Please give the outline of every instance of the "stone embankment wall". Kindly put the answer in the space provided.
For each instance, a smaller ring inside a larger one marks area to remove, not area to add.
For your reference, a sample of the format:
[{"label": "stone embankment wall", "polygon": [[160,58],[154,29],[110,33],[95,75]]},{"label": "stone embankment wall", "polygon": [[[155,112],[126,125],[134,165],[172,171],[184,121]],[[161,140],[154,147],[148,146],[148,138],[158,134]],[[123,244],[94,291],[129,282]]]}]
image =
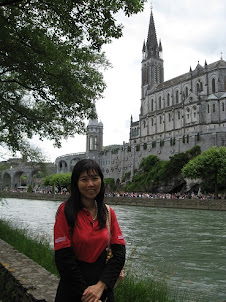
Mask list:
[{"label": "stone embankment wall", "polygon": [[218,199],[219,200],[210,199],[212,200],[206,199],[207,200],[193,199],[163,199],[137,198],[136,197],[130,198],[116,197],[114,198],[105,198],[105,202],[110,204],[121,205],[135,206],[148,207],[171,208],[185,209],[208,210],[214,210],[225,211],[226,209],[226,200]]},{"label": "stone embankment wall", "polygon": [[4,301],[11,302],[31,302],[35,301],[46,302],[54,302],[57,287],[59,280],[58,278],[30,259],[17,251],[10,245],[4,241],[0,239],[0,302],[1,300],[1,294],[5,293],[4,294]]},{"label": "stone embankment wall", "polygon": [[[163,199],[158,198],[154,199],[142,197],[105,197],[105,202],[111,205],[121,205],[136,206],[149,207],[172,208],[190,209],[205,210],[213,210],[226,211],[226,200],[220,199],[215,200],[213,199]],[[7,192],[1,192],[1,196],[7,198],[15,198],[41,200],[46,200],[65,201],[68,197],[68,195],[52,194],[29,193]]]}]

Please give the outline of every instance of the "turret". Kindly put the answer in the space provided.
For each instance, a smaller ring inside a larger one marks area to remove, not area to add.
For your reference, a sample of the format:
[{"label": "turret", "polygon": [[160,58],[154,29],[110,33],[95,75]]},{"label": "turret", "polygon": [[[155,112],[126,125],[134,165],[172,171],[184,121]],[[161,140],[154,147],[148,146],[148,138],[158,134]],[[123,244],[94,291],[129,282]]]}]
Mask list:
[{"label": "turret", "polygon": [[160,59],[163,59],[163,50],[161,42],[161,41],[160,39],[159,46],[159,55]]}]

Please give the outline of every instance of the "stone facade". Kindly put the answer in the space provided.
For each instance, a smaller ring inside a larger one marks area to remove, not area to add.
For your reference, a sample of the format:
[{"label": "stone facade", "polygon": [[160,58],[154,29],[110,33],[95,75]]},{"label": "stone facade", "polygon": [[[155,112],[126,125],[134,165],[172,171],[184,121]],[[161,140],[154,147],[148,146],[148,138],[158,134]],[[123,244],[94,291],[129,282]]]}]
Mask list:
[{"label": "stone facade", "polygon": [[150,155],[156,155],[162,160],[166,160],[174,154],[184,152],[196,145],[200,145],[202,152],[213,146],[226,146],[226,63],[222,58],[218,61],[210,64],[204,63],[204,66],[198,63],[195,69],[188,72],[177,77],[164,82],[164,70],[162,54],[162,44],[157,42],[154,19],[151,11],[147,42],[143,44],[141,68],[142,79],[141,92],[141,104],[139,117],[139,121],[134,121],[131,115],[130,135],[130,139],[128,143],[124,143],[119,146],[110,146],[103,148],[103,124],[96,120],[90,121],[87,127],[87,139],[86,152],[60,156],[56,160],[57,172],[69,172],[77,161],[83,158],[92,158],[98,162],[103,170],[105,178],[114,178],[117,183],[121,182],[125,176],[131,179],[135,170],[137,170],[142,159]]},{"label": "stone facade", "polygon": [[[32,163],[24,161],[20,158],[12,158],[7,161],[3,162],[0,163],[4,164],[8,164],[9,168],[0,172],[0,190],[16,190],[21,187],[21,177],[22,175],[26,177],[26,183],[27,188],[30,185],[33,189],[34,187],[34,177],[40,170],[40,165],[37,163]],[[51,163],[49,163],[45,165],[51,175],[52,174],[56,173],[56,171],[55,166]]]}]

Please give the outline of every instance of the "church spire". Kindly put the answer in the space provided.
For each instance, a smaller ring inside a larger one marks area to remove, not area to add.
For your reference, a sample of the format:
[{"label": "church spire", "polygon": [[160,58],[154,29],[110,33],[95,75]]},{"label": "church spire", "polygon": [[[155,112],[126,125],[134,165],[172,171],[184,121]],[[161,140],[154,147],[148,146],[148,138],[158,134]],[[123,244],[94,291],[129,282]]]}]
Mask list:
[{"label": "church spire", "polygon": [[143,45],[142,54],[142,80],[141,95],[141,99],[145,99],[147,92],[152,90],[159,84],[164,82],[164,71],[163,62],[162,49],[163,51],[161,40],[158,44],[152,9],[151,9],[147,40]]},{"label": "church spire", "polygon": [[152,9],[151,10],[150,19],[149,23],[149,27],[147,41],[146,45],[147,49],[147,54],[148,58],[152,57],[153,58],[159,58],[159,48],[157,40],[155,25],[154,20]]}]

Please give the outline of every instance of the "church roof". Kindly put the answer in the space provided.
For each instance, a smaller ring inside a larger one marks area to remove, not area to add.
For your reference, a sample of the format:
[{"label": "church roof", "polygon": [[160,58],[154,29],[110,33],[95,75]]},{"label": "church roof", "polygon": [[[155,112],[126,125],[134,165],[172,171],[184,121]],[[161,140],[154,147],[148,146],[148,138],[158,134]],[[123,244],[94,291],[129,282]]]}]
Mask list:
[{"label": "church roof", "polygon": [[219,99],[215,96],[217,95],[212,94],[208,96],[207,99],[208,100],[217,100]]},{"label": "church roof", "polygon": [[226,98],[226,93],[225,93],[219,98],[221,99]]},{"label": "church roof", "polygon": [[160,84],[156,86],[155,90],[151,92],[151,93],[165,89],[168,87],[170,87],[176,85],[180,83],[188,80],[191,79],[191,76],[194,77],[204,74],[208,71],[208,72],[219,68],[226,68],[226,61],[225,61],[221,59],[221,60],[215,62],[208,65],[205,65],[205,67],[202,66],[198,63],[195,70],[193,72],[190,68],[190,71],[186,73],[171,79]]}]

